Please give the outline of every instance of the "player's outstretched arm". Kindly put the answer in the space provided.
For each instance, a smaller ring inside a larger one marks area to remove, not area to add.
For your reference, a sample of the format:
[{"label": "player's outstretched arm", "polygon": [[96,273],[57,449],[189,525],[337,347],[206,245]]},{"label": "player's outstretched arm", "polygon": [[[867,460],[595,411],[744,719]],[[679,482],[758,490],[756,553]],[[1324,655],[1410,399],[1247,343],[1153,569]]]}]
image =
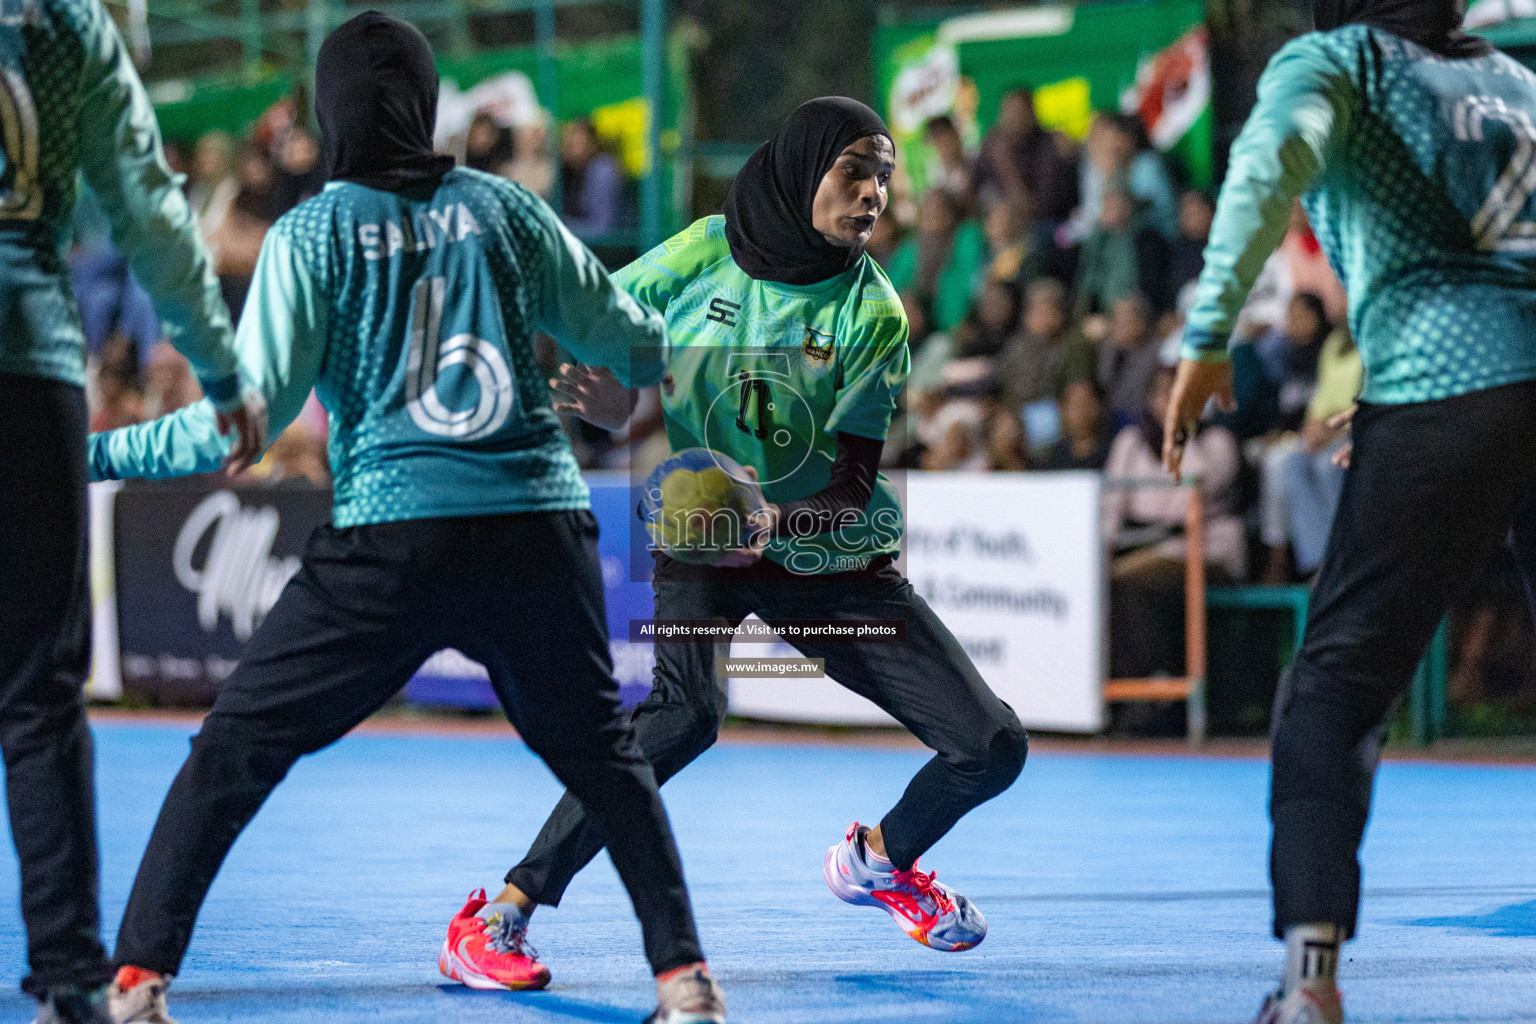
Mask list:
[{"label": "player's outstretched arm", "polygon": [[[266,234],[237,336],[242,375],[254,383],[254,395],[269,406],[273,437],[287,427],[298,415],[318,378],[324,349],[325,307],[312,277],[281,223]],[[221,428],[219,411],[206,399],[151,422],[91,435],[89,456],[92,479],[164,478],[211,472],[223,468],[233,473],[244,469],[260,455],[260,449],[246,453]]]},{"label": "player's outstretched arm", "polygon": [[157,314],[168,326],[171,343],[189,359],[206,395],[239,431],[241,449],[258,451],[265,445],[266,407],[241,378],[230,320],[208,252],[180,187],[181,179],[166,164],[155,115],[121,38],[103,6],[92,3],[85,35],[87,91],[80,122],[81,167],[84,177],[98,195],[111,225],[113,239],[154,301]]},{"label": "player's outstretched arm", "polygon": [[646,387],[658,383],[664,374],[669,352],[667,328],[660,314],[647,307],[616,285],[595,255],[563,225],[546,204],[536,200],[532,208],[544,227],[546,258],[540,284],[540,328],[552,336],[583,363],[609,368],[626,388]]},{"label": "player's outstretched arm", "polygon": [[1355,107],[1356,91],[1349,75],[1314,34],[1294,41],[1279,52],[1260,79],[1258,101],[1230,153],[1228,174],[1222,188],[1198,286],[1195,305],[1188,315],[1179,368],[1166,416],[1163,459],[1166,470],[1180,479],[1184,438],[1213,396],[1224,409],[1234,408],[1227,344],[1239,314],[1264,265],[1285,238],[1293,201],[1307,191],[1323,171],[1330,139],[1346,131]]},{"label": "player's outstretched arm", "polygon": [[1230,152],[1228,173],[1220,194],[1194,306],[1189,315],[1183,350],[1184,359],[1224,362],[1228,339],[1238,316],[1265,263],[1285,238],[1293,201],[1307,191],[1323,171],[1330,139],[1347,131],[1356,103],[1356,91],[1349,73],[1329,53],[1317,35],[1295,40],[1280,51],[1260,78],[1257,103]]}]

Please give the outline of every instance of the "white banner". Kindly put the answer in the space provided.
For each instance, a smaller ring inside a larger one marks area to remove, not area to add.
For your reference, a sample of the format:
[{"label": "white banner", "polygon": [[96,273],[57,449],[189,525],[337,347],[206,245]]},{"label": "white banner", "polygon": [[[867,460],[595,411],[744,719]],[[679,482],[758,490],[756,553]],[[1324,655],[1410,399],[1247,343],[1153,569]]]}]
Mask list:
[{"label": "white banner", "polygon": [[[1100,476],[1094,473],[942,474],[913,472],[907,475],[906,563],[910,581],[964,646],[990,687],[1016,710],[1026,727],[1094,733],[1103,726],[1105,566],[1099,531]],[[748,717],[834,724],[892,724],[892,720],[869,702],[846,691],[830,679],[732,679],[731,711]],[[732,657],[788,656],[795,653],[785,645],[732,644]]]}]

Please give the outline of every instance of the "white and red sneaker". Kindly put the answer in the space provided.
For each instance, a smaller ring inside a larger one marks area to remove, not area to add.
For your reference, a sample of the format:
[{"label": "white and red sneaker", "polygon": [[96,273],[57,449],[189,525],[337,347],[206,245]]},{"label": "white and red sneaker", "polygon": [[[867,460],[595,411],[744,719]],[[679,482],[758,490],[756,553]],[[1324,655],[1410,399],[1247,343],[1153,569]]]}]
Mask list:
[{"label": "white and red sneaker", "polygon": [[177,1024],[169,1014],[166,995],[172,977],[130,965],[126,965],[119,968],[107,991],[107,1002],[111,1017],[115,1024]]},{"label": "white and red sneaker", "polygon": [[499,990],[535,990],[547,987],[551,972],[536,959],[537,953],[526,942],[528,918],[516,905],[506,903],[488,904],[484,889],[471,893],[464,907],[452,920],[439,956],[439,969],[444,976],[476,989]]},{"label": "white and red sneaker", "polygon": [[700,962],[672,970],[656,977],[657,1007],[643,1024],[726,1024],[726,1003],[718,984],[713,980],[705,963]]},{"label": "white and red sneaker", "polygon": [[855,822],[849,829],[844,840],[828,849],[824,864],[825,880],[834,894],[849,904],[878,907],[889,913],[903,931],[918,942],[940,951],[964,951],[977,945],[986,937],[987,925],[983,915],[963,895],[936,881],[935,875],[913,869],[906,871],[876,868],[866,859],[864,836],[870,830]]}]

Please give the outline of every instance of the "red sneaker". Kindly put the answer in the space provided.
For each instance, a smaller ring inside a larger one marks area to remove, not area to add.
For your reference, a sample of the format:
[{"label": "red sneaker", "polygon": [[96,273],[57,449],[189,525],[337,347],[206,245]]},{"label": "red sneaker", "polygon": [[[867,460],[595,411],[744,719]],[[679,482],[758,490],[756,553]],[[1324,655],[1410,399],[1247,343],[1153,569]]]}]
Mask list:
[{"label": "red sneaker", "polygon": [[482,916],[487,904],[485,891],[481,889],[471,893],[464,907],[452,920],[439,956],[439,969],[444,976],[476,989],[501,990],[535,990],[547,987],[551,972],[536,959],[537,952],[526,944],[527,916],[513,906],[506,904],[493,905],[495,909]]}]

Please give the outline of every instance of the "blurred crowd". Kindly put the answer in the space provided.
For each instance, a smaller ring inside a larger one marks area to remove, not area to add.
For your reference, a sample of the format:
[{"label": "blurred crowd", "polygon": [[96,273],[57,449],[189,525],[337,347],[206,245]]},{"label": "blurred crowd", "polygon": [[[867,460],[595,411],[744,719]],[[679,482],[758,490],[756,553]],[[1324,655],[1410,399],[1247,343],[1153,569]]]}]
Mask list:
[{"label": "blurred crowd", "polygon": [[[1184,170],[1152,146],[1136,116],[1101,111],[1080,144],[1039,124],[1030,92],[1018,88],[1002,99],[997,121],[972,151],[948,117],[930,119],[923,134],[941,171],[929,191],[892,206],[913,211],[910,224],[884,218],[870,247],[900,294],[908,316],[913,367],[900,423],[885,454],[888,466],[964,472],[1087,470],[1104,474],[1103,531],[1111,556],[1112,675],[1122,678],[1180,672],[1187,493],[1173,488],[1161,468],[1162,421],[1214,214],[1213,195],[1187,186]],[[1361,384],[1361,363],[1346,326],[1346,297],[1298,205],[1283,245],[1266,265],[1233,337],[1237,411],[1216,416],[1188,441],[1184,465],[1203,495],[1206,576],[1214,583],[1305,581],[1319,566],[1344,474],[1332,461],[1344,434],[1329,421],[1352,406]]]}]

